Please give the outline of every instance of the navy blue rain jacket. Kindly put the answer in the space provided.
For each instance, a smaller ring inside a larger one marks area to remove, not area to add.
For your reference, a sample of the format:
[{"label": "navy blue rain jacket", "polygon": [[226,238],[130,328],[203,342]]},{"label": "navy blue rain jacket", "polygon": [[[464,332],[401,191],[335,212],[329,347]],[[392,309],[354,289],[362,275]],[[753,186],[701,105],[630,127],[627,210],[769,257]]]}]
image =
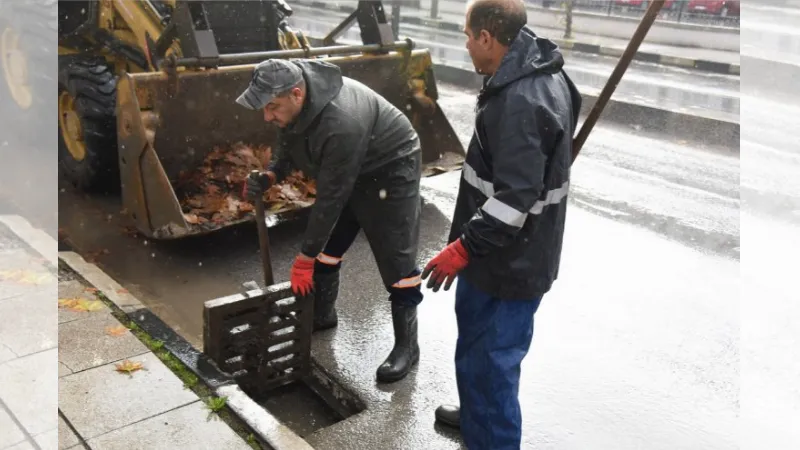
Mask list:
[{"label": "navy blue rain jacket", "polygon": [[469,264],[460,275],[483,292],[503,299],[529,299],[547,293],[558,275],[569,190],[572,142],[581,106],[581,96],[563,69],[564,58],[553,41],[537,37],[528,27],[524,27],[515,39],[496,73],[486,79],[478,98],[475,128],[463,170],[449,242],[462,238],[470,258]]}]

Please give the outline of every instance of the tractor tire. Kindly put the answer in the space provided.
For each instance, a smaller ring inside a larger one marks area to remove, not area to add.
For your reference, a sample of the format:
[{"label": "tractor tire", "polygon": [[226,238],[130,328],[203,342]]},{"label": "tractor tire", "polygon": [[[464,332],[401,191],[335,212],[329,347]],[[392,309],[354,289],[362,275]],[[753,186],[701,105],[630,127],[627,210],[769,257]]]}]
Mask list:
[{"label": "tractor tire", "polygon": [[0,118],[3,122],[16,124],[4,132],[4,138],[12,141],[15,146],[37,151],[45,149],[50,151],[55,143],[52,134],[42,132],[48,123],[55,105],[55,100],[52,96],[52,87],[56,77],[56,47],[52,45],[57,38],[57,16],[58,10],[56,2],[48,0],[12,1],[0,1]]},{"label": "tractor tire", "polygon": [[59,60],[59,98],[58,103],[59,125],[59,163],[62,175],[78,189],[95,192],[116,193],[120,188],[120,181],[116,129],[116,78],[112,68],[102,58],[92,59],[70,56],[61,56]]}]

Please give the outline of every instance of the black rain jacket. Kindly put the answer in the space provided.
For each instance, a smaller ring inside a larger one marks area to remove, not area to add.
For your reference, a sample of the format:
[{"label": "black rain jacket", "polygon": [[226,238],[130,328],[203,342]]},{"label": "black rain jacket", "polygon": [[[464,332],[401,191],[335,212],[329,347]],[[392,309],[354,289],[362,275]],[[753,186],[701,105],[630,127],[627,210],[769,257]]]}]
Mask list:
[{"label": "black rain jacket", "polygon": [[581,95],[563,70],[563,56],[552,41],[538,37],[526,26],[513,41],[496,74],[486,78],[478,98],[475,128],[463,169],[449,242],[462,238],[470,261],[460,276],[483,292],[502,299],[530,299],[547,293],[558,275],[569,188],[572,141],[581,105]]},{"label": "black rain jacket", "polygon": [[[317,196],[311,211],[301,250],[306,256],[315,257],[322,251],[343,209],[350,199],[357,180],[371,173],[377,173],[395,161],[421,152],[420,141],[408,118],[388,101],[360,82],[343,76],[337,66],[322,61],[308,60],[293,60],[303,72],[307,90],[307,98],[304,108],[294,123],[280,131],[275,163],[270,166],[280,181],[295,167],[317,181]],[[410,174],[401,175],[417,182],[421,173]]]}]

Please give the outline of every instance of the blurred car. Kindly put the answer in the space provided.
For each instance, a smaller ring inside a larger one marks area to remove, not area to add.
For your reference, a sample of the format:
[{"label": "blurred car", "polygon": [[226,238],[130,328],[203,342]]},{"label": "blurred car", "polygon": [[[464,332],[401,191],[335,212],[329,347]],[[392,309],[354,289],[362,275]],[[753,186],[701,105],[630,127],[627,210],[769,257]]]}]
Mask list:
[{"label": "blurred car", "polygon": [[[649,6],[649,1],[645,0],[615,0],[616,6],[626,6],[643,8],[643,9]],[[661,10],[667,10],[672,9],[677,0],[666,0]]]},{"label": "blurred car", "polygon": [[723,17],[732,16],[739,16],[740,12],[740,1],[726,0],[690,0],[687,6],[687,12],[692,13],[699,13],[713,15],[718,15]]}]

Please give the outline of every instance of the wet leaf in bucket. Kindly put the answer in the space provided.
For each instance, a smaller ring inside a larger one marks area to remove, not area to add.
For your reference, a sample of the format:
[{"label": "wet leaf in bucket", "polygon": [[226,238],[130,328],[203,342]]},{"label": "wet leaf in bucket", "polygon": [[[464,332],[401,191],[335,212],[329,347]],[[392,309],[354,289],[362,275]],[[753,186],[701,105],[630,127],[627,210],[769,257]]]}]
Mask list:
[{"label": "wet leaf in bucket", "polygon": [[[265,146],[253,146],[238,142],[228,147],[216,147],[210,151],[204,160],[202,167],[190,172],[183,171],[180,175],[175,187],[180,187],[179,196],[183,213],[190,225],[213,229],[245,218],[253,212],[255,206],[242,196],[242,189],[251,170],[264,170],[272,159],[271,147]],[[294,171],[282,182],[268,190],[265,196],[265,208],[272,212],[279,210],[303,207],[313,204],[316,190],[314,181],[308,179],[299,171]]]}]

